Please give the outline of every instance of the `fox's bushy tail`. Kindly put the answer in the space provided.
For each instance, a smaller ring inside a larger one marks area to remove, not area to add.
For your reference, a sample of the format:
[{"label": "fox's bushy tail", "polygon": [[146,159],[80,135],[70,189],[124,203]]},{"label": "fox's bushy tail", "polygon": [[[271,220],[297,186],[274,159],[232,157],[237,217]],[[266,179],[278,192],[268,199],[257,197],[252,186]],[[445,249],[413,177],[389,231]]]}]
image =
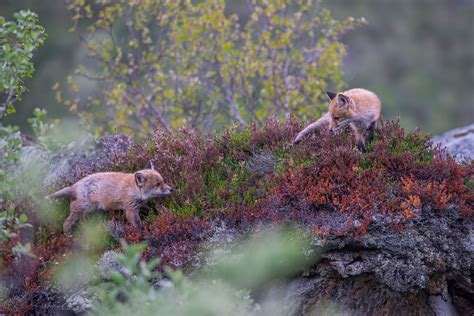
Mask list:
[{"label": "fox's bushy tail", "polygon": [[75,199],[75,193],[73,189],[69,186],[70,187],[66,187],[52,194],[47,196],[46,198],[53,199],[64,198],[71,199]]}]

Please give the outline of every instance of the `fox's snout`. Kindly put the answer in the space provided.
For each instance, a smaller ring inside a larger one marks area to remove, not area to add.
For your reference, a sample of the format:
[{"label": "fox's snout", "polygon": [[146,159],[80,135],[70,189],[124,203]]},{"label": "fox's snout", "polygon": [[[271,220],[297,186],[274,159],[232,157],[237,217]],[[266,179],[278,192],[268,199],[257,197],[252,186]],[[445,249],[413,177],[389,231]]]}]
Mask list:
[{"label": "fox's snout", "polygon": [[173,188],[166,184],[164,184],[161,189],[161,194],[166,195],[171,194],[174,190]]},{"label": "fox's snout", "polygon": [[342,126],[334,125],[336,126],[331,127],[330,130],[331,132],[336,133],[340,131]]}]

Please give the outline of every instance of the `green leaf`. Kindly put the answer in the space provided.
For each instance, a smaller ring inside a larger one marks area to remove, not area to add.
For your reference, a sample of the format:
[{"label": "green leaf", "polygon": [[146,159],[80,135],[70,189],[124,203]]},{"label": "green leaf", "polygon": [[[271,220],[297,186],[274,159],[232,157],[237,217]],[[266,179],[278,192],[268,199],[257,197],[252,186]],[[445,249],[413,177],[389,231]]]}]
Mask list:
[{"label": "green leaf", "polygon": [[25,214],[21,214],[19,218],[19,222],[22,223],[26,223],[28,219],[26,215]]},{"label": "green leaf", "polygon": [[113,282],[114,281],[116,284],[120,285],[124,283],[125,281],[125,277],[121,274],[116,271],[113,270],[109,270],[109,275]]},{"label": "green leaf", "polygon": [[13,114],[17,111],[16,110],[12,103],[10,103],[7,105],[6,114]]}]

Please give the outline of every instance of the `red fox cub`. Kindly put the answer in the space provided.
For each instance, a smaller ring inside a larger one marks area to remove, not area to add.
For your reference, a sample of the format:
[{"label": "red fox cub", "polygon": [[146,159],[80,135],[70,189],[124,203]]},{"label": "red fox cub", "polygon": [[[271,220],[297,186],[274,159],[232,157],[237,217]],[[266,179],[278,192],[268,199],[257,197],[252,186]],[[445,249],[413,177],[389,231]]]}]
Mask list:
[{"label": "red fox cub", "polygon": [[72,185],[56,192],[48,196],[51,198],[66,198],[70,200],[70,213],[63,225],[64,234],[69,234],[71,228],[76,221],[86,214],[97,209],[110,210],[119,209],[124,210],[128,221],[133,225],[137,227],[141,227],[141,223],[139,215],[139,209],[142,203],[150,199],[157,197],[171,194],[173,190],[171,187],[164,183],[162,176],[156,171],[150,161],[150,168],[138,171],[132,174],[117,172],[107,172],[91,174]]},{"label": "red fox cub", "polygon": [[318,120],[309,125],[300,132],[293,141],[293,144],[297,144],[307,135],[317,129],[329,127],[334,132],[340,131],[348,125],[350,126],[355,136],[357,147],[362,151],[366,151],[366,145],[373,137],[376,122],[380,117],[381,109],[382,105],[380,99],[373,92],[363,89],[358,88],[338,93],[330,92],[326,92],[331,101],[329,107],[329,111]]}]

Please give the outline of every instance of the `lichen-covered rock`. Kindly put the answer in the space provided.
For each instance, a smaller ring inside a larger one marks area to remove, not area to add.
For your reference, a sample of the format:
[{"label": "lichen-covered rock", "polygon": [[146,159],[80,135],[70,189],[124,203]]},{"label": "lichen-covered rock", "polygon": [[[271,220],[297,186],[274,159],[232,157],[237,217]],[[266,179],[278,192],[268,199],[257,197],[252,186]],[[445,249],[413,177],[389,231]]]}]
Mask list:
[{"label": "lichen-covered rock", "polygon": [[74,293],[73,294],[68,296],[66,300],[66,304],[65,304],[67,308],[77,314],[82,314],[87,312],[91,310],[93,303],[93,298],[91,294],[86,290],[84,288],[84,290]]},{"label": "lichen-covered rock", "polygon": [[[34,315],[82,315],[91,310],[93,302],[95,298],[88,290],[84,289],[67,295],[54,287],[47,287],[29,296],[24,296],[24,303],[32,307],[34,311]],[[16,298],[20,300],[22,298]]]},{"label": "lichen-covered rock", "polygon": [[225,222],[219,221],[215,221],[211,226],[210,237],[203,242],[202,241],[201,249],[195,256],[196,260],[192,261],[195,268],[202,268],[206,269],[215,265],[218,259],[230,254],[235,246],[236,242],[243,232],[226,226]]},{"label": "lichen-covered rock", "polygon": [[433,144],[440,144],[442,147],[446,147],[447,151],[452,155],[459,161],[468,160],[474,159],[474,124],[454,129],[432,138]]},{"label": "lichen-covered rock", "polygon": [[294,315],[307,314],[329,301],[338,306],[351,315],[373,315],[377,314],[398,315],[455,315],[455,310],[460,314],[468,314],[474,310],[474,285],[472,278],[474,267],[474,254],[470,240],[474,230],[473,220],[462,217],[454,207],[441,216],[426,208],[419,217],[402,230],[388,229],[382,226],[373,225],[366,234],[356,239],[344,238],[334,238],[328,251],[322,255],[322,260],[311,270],[289,284],[287,288],[287,304]]},{"label": "lichen-covered rock", "polygon": [[33,143],[23,147],[21,151],[21,166],[26,169],[33,163],[37,168],[41,169],[42,180],[45,187],[55,187],[62,186],[76,182],[85,176],[94,172],[109,171],[110,166],[116,163],[120,163],[129,152],[135,143],[131,137],[120,135],[110,135],[97,139],[90,135],[86,135],[81,138],[71,143],[61,150],[52,152],[47,150],[41,146]]},{"label": "lichen-covered rock", "polygon": [[105,280],[110,280],[109,270],[110,271],[114,271],[120,273],[124,275],[128,275],[129,273],[116,259],[118,252],[117,252],[113,250],[109,250],[111,251],[106,251],[99,260],[97,264],[97,269],[99,273],[101,278]]},{"label": "lichen-covered rock", "polygon": [[79,180],[88,174],[101,171],[111,171],[105,168],[110,168],[112,162],[117,163],[127,155],[129,151],[133,146],[134,142],[132,138],[124,135],[108,135],[96,140],[92,138],[85,140],[88,151],[83,151],[81,155],[69,155],[66,157],[55,157],[52,162],[52,164],[56,164],[56,160],[64,165],[63,171],[57,171],[51,182],[56,182],[73,183]]}]

